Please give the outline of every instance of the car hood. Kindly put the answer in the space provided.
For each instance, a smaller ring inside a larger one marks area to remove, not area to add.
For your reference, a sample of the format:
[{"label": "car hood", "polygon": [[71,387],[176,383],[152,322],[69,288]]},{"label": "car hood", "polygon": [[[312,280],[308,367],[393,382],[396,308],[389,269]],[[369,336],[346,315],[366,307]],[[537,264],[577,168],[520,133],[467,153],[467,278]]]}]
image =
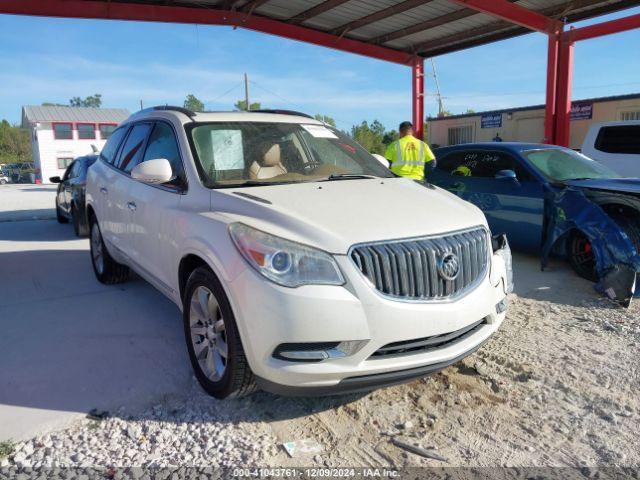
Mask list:
[{"label": "car hood", "polygon": [[[212,210],[225,214],[233,221],[239,221],[276,235],[317,247],[332,253],[345,254],[350,246],[359,243],[439,234],[487,224],[484,214],[475,206],[438,187],[428,187],[410,180],[398,178],[345,180],[217,190],[213,192],[235,197],[234,201],[225,202],[212,197]],[[226,212],[220,211],[227,204]]]},{"label": "car hood", "polygon": [[568,180],[563,183],[573,187],[614,191],[636,194],[640,194],[640,178],[620,178],[618,179],[598,179],[576,180]]}]

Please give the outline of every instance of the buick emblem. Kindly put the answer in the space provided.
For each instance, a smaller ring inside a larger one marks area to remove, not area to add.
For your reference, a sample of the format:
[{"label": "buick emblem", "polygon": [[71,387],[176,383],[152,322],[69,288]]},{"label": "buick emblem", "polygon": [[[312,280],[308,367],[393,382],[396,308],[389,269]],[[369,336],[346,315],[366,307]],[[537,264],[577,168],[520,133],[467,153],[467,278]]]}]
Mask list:
[{"label": "buick emblem", "polygon": [[457,256],[453,253],[446,253],[441,256],[438,262],[438,273],[444,280],[451,281],[455,280],[459,273],[460,267],[459,261]]}]

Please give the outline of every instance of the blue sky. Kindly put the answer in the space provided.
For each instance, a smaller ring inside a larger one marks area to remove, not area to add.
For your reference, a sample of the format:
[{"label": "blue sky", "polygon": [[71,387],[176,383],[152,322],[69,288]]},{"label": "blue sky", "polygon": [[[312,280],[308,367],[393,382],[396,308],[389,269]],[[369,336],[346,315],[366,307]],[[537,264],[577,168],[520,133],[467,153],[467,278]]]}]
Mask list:
[{"label": "blue sky", "polygon": [[[285,108],[331,115],[344,130],[363,120],[378,119],[390,128],[410,116],[410,73],[408,68],[362,57],[253,32],[225,27],[27,17],[0,15],[0,117],[19,123],[21,105],[47,102],[66,103],[72,97],[102,93],[104,106],[138,110],[141,99],[146,107],[155,104],[182,104],[186,95],[192,93],[205,102],[207,109],[231,109],[237,99],[243,98],[242,74],[249,73],[252,101],[260,101],[264,107]],[[539,33],[525,36],[435,58],[446,108],[455,114],[471,108],[476,111],[544,103],[547,39]],[[640,92],[640,30],[578,43],[575,57],[574,99]],[[639,13],[640,7],[604,17],[598,21]],[[428,96],[426,114],[436,113],[435,97]],[[434,93],[433,79],[427,76],[427,92]]]}]

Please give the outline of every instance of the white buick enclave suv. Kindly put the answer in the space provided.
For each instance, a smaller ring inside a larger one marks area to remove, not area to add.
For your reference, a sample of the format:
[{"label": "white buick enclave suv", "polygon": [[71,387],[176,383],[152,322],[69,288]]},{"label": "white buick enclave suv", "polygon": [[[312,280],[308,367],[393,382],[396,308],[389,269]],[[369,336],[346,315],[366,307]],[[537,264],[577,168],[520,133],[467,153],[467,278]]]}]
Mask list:
[{"label": "white buick enclave suv", "polygon": [[299,113],[282,111],[198,113],[175,107],[157,107],[134,114],[114,131],[96,162],[89,171],[86,190],[92,265],[99,281],[110,284],[125,281],[131,268],[181,307],[188,351],[196,376],[205,390],[216,397],[247,394],[257,387],[281,394],[325,394],[363,390],[403,382],[440,370],[477,350],[497,329],[504,319],[511,282],[511,255],[504,236],[491,237],[484,215],[474,206],[441,189],[396,176],[355,142],[335,129]]}]

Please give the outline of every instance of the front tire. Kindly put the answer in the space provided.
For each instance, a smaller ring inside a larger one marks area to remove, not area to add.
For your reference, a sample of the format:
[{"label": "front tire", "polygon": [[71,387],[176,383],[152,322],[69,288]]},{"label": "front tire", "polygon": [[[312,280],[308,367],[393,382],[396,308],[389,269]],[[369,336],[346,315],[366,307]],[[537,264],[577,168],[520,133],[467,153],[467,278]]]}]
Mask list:
[{"label": "front tire", "polygon": [[129,275],[129,268],[115,261],[109,253],[104,243],[98,223],[96,219],[92,218],[90,229],[91,233],[90,238],[90,250],[93,269],[96,277],[102,284],[116,284],[125,282]]},{"label": "front tire", "polygon": [[569,238],[568,253],[569,262],[574,271],[581,277],[596,283],[598,279],[595,267],[596,267],[595,256],[592,249],[591,243],[587,237],[580,231],[574,231]]},{"label": "front tire", "polygon": [[183,317],[185,338],[190,359],[196,377],[203,389],[209,394],[217,398],[240,397],[253,393],[258,388],[244,352],[236,322],[228,299],[219,281],[212,271],[205,267],[196,268],[188,279],[183,298]]}]

